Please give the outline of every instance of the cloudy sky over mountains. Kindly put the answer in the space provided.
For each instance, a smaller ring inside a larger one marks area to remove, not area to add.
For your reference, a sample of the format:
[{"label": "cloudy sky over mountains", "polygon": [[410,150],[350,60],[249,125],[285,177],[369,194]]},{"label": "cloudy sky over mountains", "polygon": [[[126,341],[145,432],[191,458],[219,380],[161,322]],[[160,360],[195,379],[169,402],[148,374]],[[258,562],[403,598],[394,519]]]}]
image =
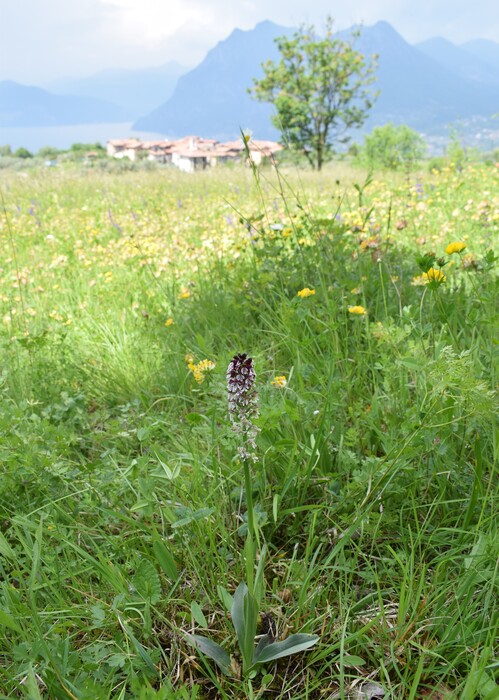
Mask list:
[{"label": "cloudy sky over mountains", "polygon": [[328,12],[333,11],[337,30],[359,22],[369,25],[379,20],[389,21],[410,43],[436,36],[442,36],[456,43],[478,38],[487,38],[499,41],[499,18],[496,3],[490,0],[408,0],[344,0],[334,3],[329,0],[197,0],[20,0],[0,0],[0,24],[2,28],[2,40],[0,44],[0,79],[10,79],[25,83],[42,84],[64,76],[85,76],[105,68],[140,68],[175,60],[187,66],[198,64],[216,42],[224,38],[236,27],[247,30],[266,18],[284,26],[296,26],[304,22],[320,26]]}]

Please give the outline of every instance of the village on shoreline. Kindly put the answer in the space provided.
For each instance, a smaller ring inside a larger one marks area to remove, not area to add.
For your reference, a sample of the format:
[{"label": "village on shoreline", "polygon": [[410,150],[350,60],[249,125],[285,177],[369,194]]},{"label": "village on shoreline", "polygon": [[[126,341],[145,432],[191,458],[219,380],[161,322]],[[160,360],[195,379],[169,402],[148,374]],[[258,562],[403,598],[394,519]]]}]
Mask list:
[{"label": "village on shoreline", "polygon": [[107,155],[119,159],[129,159],[130,161],[145,160],[166,164],[170,164],[185,172],[192,172],[231,162],[240,162],[249,159],[258,166],[263,160],[271,160],[276,153],[283,150],[283,146],[276,142],[265,140],[242,139],[226,142],[219,142],[214,139],[208,139],[196,136],[188,136],[180,139],[171,141],[167,140],[143,141],[137,138],[119,139],[108,140],[106,146]]}]

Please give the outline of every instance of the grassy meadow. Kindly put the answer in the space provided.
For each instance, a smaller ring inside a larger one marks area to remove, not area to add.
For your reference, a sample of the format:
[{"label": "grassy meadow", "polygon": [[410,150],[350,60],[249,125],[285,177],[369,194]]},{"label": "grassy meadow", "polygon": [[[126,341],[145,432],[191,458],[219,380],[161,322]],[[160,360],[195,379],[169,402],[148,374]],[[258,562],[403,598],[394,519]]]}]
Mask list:
[{"label": "grassy meadow", "polygon": [[[0,698],[104,700],[161,700],[271,698],[302,700],[362,698],[495,700],[499,695],[494,647],[498,633],[497,430],[494,425],[497,272],[494,267],[499,227],[499,167],[484,164],[406,175],[365,173],[340,162],[317,173],[287,169],[230,168],[188,175],[169,170],[110,173],[76,167],[1,172],[0,263]],[[253,357],[258,395],[256,462],[242,461],[227,410],[226,370],[236,352]],[[281,642],[296,632],[319,636],[313,647],[267,662],[247,665],[234,628],[234,592],[246,579],[258,607],[257,637]],[[201,635],[219,644],[230,656],[230,669],[212,661],[212,648],[188,635]]]}]

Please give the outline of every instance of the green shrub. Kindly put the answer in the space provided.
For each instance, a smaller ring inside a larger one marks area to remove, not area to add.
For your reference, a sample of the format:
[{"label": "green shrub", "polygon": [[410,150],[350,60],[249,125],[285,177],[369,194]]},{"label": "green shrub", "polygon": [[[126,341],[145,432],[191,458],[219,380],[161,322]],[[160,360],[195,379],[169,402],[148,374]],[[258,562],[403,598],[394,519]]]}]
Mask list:
[{"label": "green shrub", "polygon": [[383,126],[375,127],[371,133],[365,137],[364,145],[360,148],[360,159],[371,168],[379,168],[395,170],[402,169],[412,169],[425,155],[426,146],[423,137],[412,129],[404,125],[398,126],[390,123]]},{"label": "green shrub", "polygon": [[19,158],[25,159],[34,157],[33,156],[33,154],[27,149],[23,147],[19,147],[14,153],[14,157]]}]

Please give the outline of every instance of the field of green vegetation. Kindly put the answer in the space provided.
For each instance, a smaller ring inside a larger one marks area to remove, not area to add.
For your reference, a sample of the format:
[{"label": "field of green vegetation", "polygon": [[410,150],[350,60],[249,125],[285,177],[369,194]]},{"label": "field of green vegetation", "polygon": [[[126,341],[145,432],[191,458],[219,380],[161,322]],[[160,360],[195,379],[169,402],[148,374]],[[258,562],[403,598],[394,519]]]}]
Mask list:
[{"label": "field of green vegetation", "polygon": [[[318,173],[241,167],[188,175],[175,171],[107,173],[74,167],[0,172],[2,199],[0,281],[0,698],[97,700],[239,698],[492,700],[497,698],[497,490],[498,433],[494,431],[494,335],[497,331],[495,254],[499,228],[499,167],[480,164],[423,174],[374,176],[340,163]],[[255,459],[246,459],[228,413],[226,371],[235,353],[249,354],[256,371],[249,422],[256,435]]]}]

